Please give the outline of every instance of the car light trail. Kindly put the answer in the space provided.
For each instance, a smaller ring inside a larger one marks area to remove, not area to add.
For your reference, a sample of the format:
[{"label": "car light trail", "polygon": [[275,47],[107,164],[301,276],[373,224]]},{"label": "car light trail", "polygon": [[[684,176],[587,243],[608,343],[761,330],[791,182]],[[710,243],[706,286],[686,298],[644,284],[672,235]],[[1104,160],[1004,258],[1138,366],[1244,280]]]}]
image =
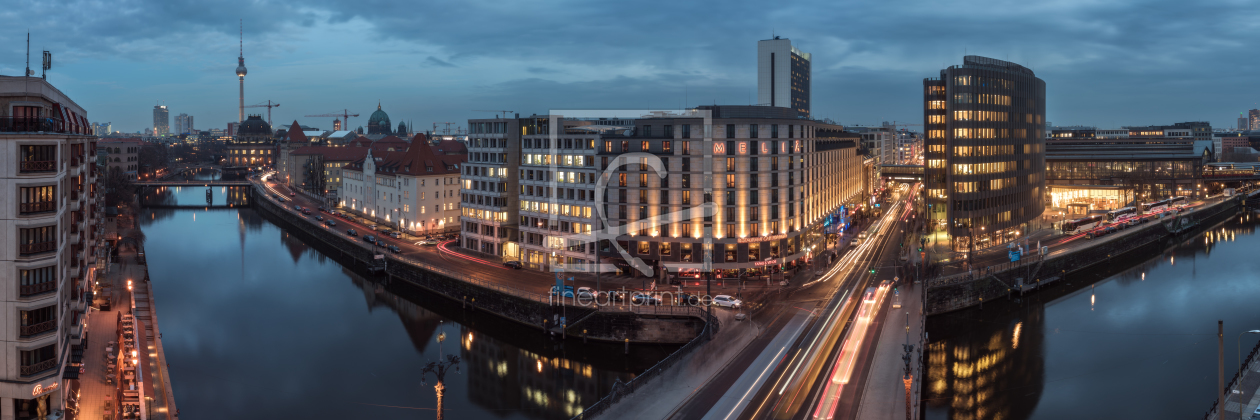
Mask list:
[{"label": "car light trail", "polygon": [[844,385],[850,381],[859,351],[872,321],[886,295],[888,284],[883,284],[878,287],[870,287],[864,294],[853,327],[848,334],[832,368],[830,379],[824,389],[821,400],[814,413],[814,419],[832,419],[839,404],[840,395]]}]

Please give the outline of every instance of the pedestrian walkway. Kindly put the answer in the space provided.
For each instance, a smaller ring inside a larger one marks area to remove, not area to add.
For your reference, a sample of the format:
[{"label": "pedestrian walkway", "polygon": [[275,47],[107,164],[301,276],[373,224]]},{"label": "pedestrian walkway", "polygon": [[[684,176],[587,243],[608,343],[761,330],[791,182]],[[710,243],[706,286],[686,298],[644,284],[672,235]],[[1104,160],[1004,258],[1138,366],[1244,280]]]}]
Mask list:
[{"label": "pedestrian walkway", "polygon": [[[128,291],[129,280],[133,289],[136,306],[134,314],[143,334],[137,334],[136,343],[148,350],[142,358],[145,388],[152,392],[148,399],[150,419],[159,420],[176,419],[170,413],[175,412],[173,396],[169,394],[170,383],[153,308],[150,285],[147,281],[147,267],[139,264],[134,251],[123,251],[104,276],[98,276],[99,285],[89,319],[87,343],[80,382],[79,419],[92,420],[117,419],[116,414],[119,409],[119,383],[108,378],[117,373],[117,368],[111,369],[109,354],[117,354],[120,345],[118,327],[119,319],[131,312],[133,293]],[[107,302],[110,311],[97,310]]]},{"label": "pedestrian walkway", "polygon": [[[858,420],[893,420],[906,418],[906,392],[903,380],[905,363],[902,358],[904,344],[911,344],[915,346],[911,364],[912,368],[917,368],[920,364],[923,343],[922,286],[904,283],[897,288],[901,295],[902,308],[893,308],[891,300],[887,303],[888,309],[879,338],[873,350],[875,354],[866,378],[858,409]],[[916,369],[915,373],[914,388],[911,393],[913,400],[912,409],[917,409],[922,380],[922,372]],[[915,415],[908,418],[920,418]]]},{"label": "pedestrian walkway", "polygon": [[1204,420],[1230,420],[1237,419],[1246,420],[1251,418],[1252,414],[1260,405],[1260,383],[1260,357],[1255,357],[1250,360],[1242,371],[1240,379],[1232,392],[1228,392],[1225,405],[1224,416],[1220,416],[1219,410],[1215,410],[1209,413]]}]

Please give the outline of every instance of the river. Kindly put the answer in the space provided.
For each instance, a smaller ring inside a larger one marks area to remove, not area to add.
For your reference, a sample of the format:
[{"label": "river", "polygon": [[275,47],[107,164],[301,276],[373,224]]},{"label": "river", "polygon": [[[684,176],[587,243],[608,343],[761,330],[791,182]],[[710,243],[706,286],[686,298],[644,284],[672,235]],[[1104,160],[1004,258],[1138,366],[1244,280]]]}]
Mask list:
[{"label": "river", "polygon": [[444,375],[443,407],[447,418],[566,419],[608,394],[615,382],[629,380],[668,354],[671,346],[641,346],[625,357],[621,346],[561,342],[491,315],[465,313],[459,306],[405,286],[384,287],[341,265],[324,246],[314,247],[247,207],[247,196],[227,187],[213,187],[208,205],[235,204],[234,208],[182,209],[159,207],[176,204],[207,205],[205,186],[151,190],[142,200],[154,206],[143,210],[140,217],[161,330],[177,406],[186,418],[276,419],[289,418],[435,418],[437,375],[422,373],[426,366],[452,355],[461,358]]},{"label": "river", "polygon": [[923,398],[927,419],[958,419],[1171,418],[1200,419],[1213,402],[1218,380],[1217,320],[1224,320],[1226,382],[1237,372],[1239,343],[1245,357],[1260,335],[1238,335],[1245,330],[1260,329],[1260,260],[1255,253],[1260,244],[1255,228],[1260,218],[1245,212],[1206,233],[1190,238],[1158,256],[1128,260],[1115,259],[1106,272],[1069,276],[1068,283],[1018,300],[987,303],[984,309],[971,309],[929,318]]}]

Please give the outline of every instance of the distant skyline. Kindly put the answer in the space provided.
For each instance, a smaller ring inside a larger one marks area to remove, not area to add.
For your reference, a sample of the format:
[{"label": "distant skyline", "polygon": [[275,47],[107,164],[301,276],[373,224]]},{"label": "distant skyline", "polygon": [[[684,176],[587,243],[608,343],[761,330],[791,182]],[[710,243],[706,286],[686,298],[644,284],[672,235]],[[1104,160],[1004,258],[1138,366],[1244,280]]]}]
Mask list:
[{"label": "distant skyline", "polygon": [[[197,115],[199,129],[225,128],[237,114],[236,68],[238,21],[244,18],[247,105],[271,101],[283,104],[271,112],[276,125],[302,124],[331,130],[332,118],[302,118],[346,109],[359,114],[348,127],[364,126],[378,101],[394,121],[414,122],[418,130],[432,129],[434,123],[495,116],[479,109],[507,109],[526,115],[556,109],[672,109],[707,104],[746,104],[756,102],[756,41],[779,35],[813,55],[812,116],[844,124],[922,123],[922,80],[973,53],[1029,66],[1047,85],[1047,119],[1054,124],[1111,127],[1209,120],[1215,128],[1234,128],[1238,112],[1260,107],[1260,83],[1254,75],[1260,62],[1250,47],[1259,31],[1260,3],[1229,0],[1194,2],[1157,1],[939,2],[796,2],[769,10],[764,2],[679,3],[666,1],[485,3],[469,2],[230,1],[181,3],[136,0],[125,3],[71,1],[54,6],[30,2],[11,5],[0,19],[0,75],[22,75],[27,28],[31,34],[31,56],[37,71],[40,50],[51,50],[54,58],[48,80],[85,108],[92,122],[112,122],[115,131],[133,132],[152,126],[152,107],[161,101],[175,114]],[[266,115],[266,107],[246,111]]]}]

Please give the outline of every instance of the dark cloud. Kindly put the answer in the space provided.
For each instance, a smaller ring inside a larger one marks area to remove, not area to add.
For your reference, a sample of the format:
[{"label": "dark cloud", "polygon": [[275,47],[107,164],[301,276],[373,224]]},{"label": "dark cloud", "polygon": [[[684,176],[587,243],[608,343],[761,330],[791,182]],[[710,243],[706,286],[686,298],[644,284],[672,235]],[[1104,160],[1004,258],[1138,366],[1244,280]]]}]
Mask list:
[{"label": "dark cloud", "polygon": [[445,67],[452,68],[457,66],[447,61],[444,61],[433,56],[428,56],[424,62],[427,65],[432,66]]},{"label": "dark cloud", "polygon": [[[814,115],[842,121],[922,120],[918,94],[922,78],[936,75],[940,68],[960,63],[965,52],[1010,60],[1029,66],[1048,83],[1049,116],[1052,122],[1111,125],[1211,119],[1218,126],[1232,125],[1232,113],[1255,106],[1257,60],[1249,47],[1256,35],[1260,3],[1231,0],[1184,1],[1152,0],[1014,2],[994,0],[962,2],[911,1],[805,1],[774,5],[748,0],[721,2],[610,2],[552,1],[522,3],[359,0],[192,1],[126,0],[111,2],[70,0],[13,4],[0,18],[0,27],[32,29],[35,50],[52,49],[64,60],[89,59],[152,62],[206,61],[208,57],[235,56],[238,19],[244,17],[249,51],[280,60],[293,60],[295,54],[318,55],[329,52],[293,51],[292,28],[342,24],[368,31],[352,38],[356,50],[381,55],[377,66],[400,61],[430,67],[434,70],[492,59],[498,80],[516,80],[497,87],[517,92],[523,102],[554,101],[557,106],[617,106],[628,103],[675,105],[692,96],[743,103],[755,84],[755,42],[778,33],[814,56]],[[20,68],[24,33],[0,31],[0,68]],[[477,81],[434,86],[426,95],[463,101],[479,92]],[[511,97],[488,95],[469,109],[495,106]],[[590,81],[591,68],[607,69],[601,80]],[[457,114],[436,117],[450,122],[474,116]],[[416,114],[450,112],[444,109],[412,109]],[[364,92],[367,99],[380,93]]]}]

